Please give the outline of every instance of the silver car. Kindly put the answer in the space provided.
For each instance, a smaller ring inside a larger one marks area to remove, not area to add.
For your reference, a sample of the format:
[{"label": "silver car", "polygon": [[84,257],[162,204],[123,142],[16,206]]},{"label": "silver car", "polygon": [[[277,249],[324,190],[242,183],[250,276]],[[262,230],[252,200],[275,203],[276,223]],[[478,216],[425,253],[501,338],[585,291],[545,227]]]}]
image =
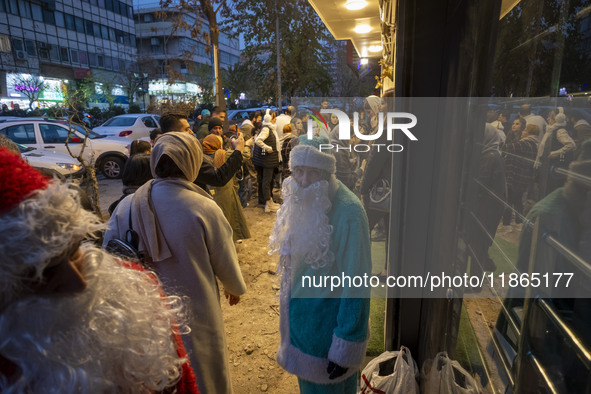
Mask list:
[{"label": "silver car", "polygon": [[20,144],[16,144],[18,147],[24,160],[31,166],[37,169],[44,174],[52,177],[56,174],[58,177],[79,178],[84,174],[84,169],[77,160],[68,155],[52,151],[37,149]]},{"label": "silver car", "polygon": [[57,121],[22,118],[15,121],[7,121],[0,123],[0,133],[17,143],[38,149],[61,153],[67,155],[78,156],[84,147],[82,158],[88,166],[94,166],[108,178],[121,178],[123,167],[128,157],[130,140],[123,138],[102,136],[88,129],[88,138],[86,138],[86,130],[82,127],[74,124],[68,125]]},{"label": "silver car", "polygon": [[93,129],[93,131],[101,135],[124,137],[133,140],[145,137],[149,137],[150,132],[154,129],[160,127],[159,122],[160,116],[152,114],[128,114],[112,117],[100,126]]}]

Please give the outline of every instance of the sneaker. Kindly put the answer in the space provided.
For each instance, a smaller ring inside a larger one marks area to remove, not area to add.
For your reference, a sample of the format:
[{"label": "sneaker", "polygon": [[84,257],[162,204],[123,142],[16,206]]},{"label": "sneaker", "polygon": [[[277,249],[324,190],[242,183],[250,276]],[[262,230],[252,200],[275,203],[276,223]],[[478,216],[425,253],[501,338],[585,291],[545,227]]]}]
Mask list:
[{"label": "sneaker", "polygon": [[277,203],[276,203],[272,200],[269,201],[269,202],[271,205],[272,206],[278,209],[281,208],[281,205]]},{"label": "sneaker", "polygon": [[267,202],[265,205],[264,211],[267,213],[273,212],[277,212],[278,208],[270,204],[270,202]]}]

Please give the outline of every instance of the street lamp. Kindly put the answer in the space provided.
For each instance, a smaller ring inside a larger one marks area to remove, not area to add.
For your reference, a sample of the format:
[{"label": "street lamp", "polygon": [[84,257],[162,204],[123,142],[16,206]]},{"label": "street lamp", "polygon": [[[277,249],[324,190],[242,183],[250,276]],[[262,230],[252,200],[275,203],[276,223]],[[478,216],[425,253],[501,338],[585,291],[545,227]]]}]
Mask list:
[{"label": "street lamp", "polygon": [[143,98],[143,112],[146,112],[146,92],[148,92],[148,89],[144,88],[144,84],[148,78],[148,73],[134,73],[134,76],[138,82],[139,87],[141,88],[137,89],[138,92],[142,92]]}]

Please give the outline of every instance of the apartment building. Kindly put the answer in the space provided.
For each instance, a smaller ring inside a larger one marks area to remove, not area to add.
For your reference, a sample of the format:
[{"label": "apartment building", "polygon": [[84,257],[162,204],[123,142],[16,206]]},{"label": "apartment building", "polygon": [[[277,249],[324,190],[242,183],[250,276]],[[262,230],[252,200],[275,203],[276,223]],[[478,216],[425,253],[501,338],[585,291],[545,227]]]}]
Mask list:
[{"label": "apartment building", "polygon": [[[191,32],[187,29],[175,27],[173,20],[177,20],[178,14],[172,6],[165,9],[160,7],[159,1],[153,1],[135,0],[134,5],[138,58],[143,59],[143,63],[149,62],[151,68],[158,71],[155,75],[150,71],[149,93],[152,98],[158,100],[166,98],[180,98],[184,96],[191,96],[201,92],[200,83],[207,79],[210,84],[213,79],[213,57],[202,37],[191,37]],[[221,68],[226,69],[240,61],[240,51],[238,39],[232,39],[226,34],[220,33],[219,40]],[[189,27],[195,25],[195,16],[190,14],[183,14],[183,19]],[[202,32],[209,32],[209,27],[207,21],[204,17],[200,17],[199,24]],[[170,75],[174,76],[175,84],[168,83]],[[162,11],[166,11],[165,16],[158,13]]]},{"label": "apartment building", "polygon": [[[28,74],[41,76],[48,87],[39,98],[39,105],[44,106],[63,100],[64,85],[92,76],[110,79],[131,68],[137,57],[132,0],[0,0],[0,102],[11,107],[17,103],[22,107],[28,105],[28,100],[15,87],[16,76],[20,74]],[[113,92],[120,96],[125,95],[121,88]]]}]

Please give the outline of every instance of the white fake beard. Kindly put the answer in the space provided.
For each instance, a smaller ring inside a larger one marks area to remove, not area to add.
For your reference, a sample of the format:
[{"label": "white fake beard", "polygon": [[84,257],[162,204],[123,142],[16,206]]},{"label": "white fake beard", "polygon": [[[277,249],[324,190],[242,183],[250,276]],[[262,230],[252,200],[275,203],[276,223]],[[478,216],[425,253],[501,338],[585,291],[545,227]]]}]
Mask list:
[{"label": "white fake beard", "polygon": [[282,195],[284,201],[276,216],[276,221],[270,239],[270,253],[279,253],[283,255],[290,255],[290,261],[294,264],[305,263],[316,269],[326,267],[334,261],[334,255],[331,250],[331,242],[332,226],[329,221],[328,213],[331,207],[329,196],[329,181],[321,181],[304,188],[290,177],[283,182]]},{"label": "white fake beard", "polygon": [[87,288],[80,293],[60,296],[30,296],[8,306],[0,316],[0,353],[20,368],[15,381],[10,384],[0,373],[0,392],[9,393],[34,392],[77,393],[81,392],[98,393],[114,392],[125,393],[146,393],[162,390],[178,382],[185,359],[178,357],[173,331],[185,334],[188,330],[180,297],[162,297],[158,281],[144,272],[120,266],[114,258],[105,252],[85,244],[82,273],[87,282]]}]

